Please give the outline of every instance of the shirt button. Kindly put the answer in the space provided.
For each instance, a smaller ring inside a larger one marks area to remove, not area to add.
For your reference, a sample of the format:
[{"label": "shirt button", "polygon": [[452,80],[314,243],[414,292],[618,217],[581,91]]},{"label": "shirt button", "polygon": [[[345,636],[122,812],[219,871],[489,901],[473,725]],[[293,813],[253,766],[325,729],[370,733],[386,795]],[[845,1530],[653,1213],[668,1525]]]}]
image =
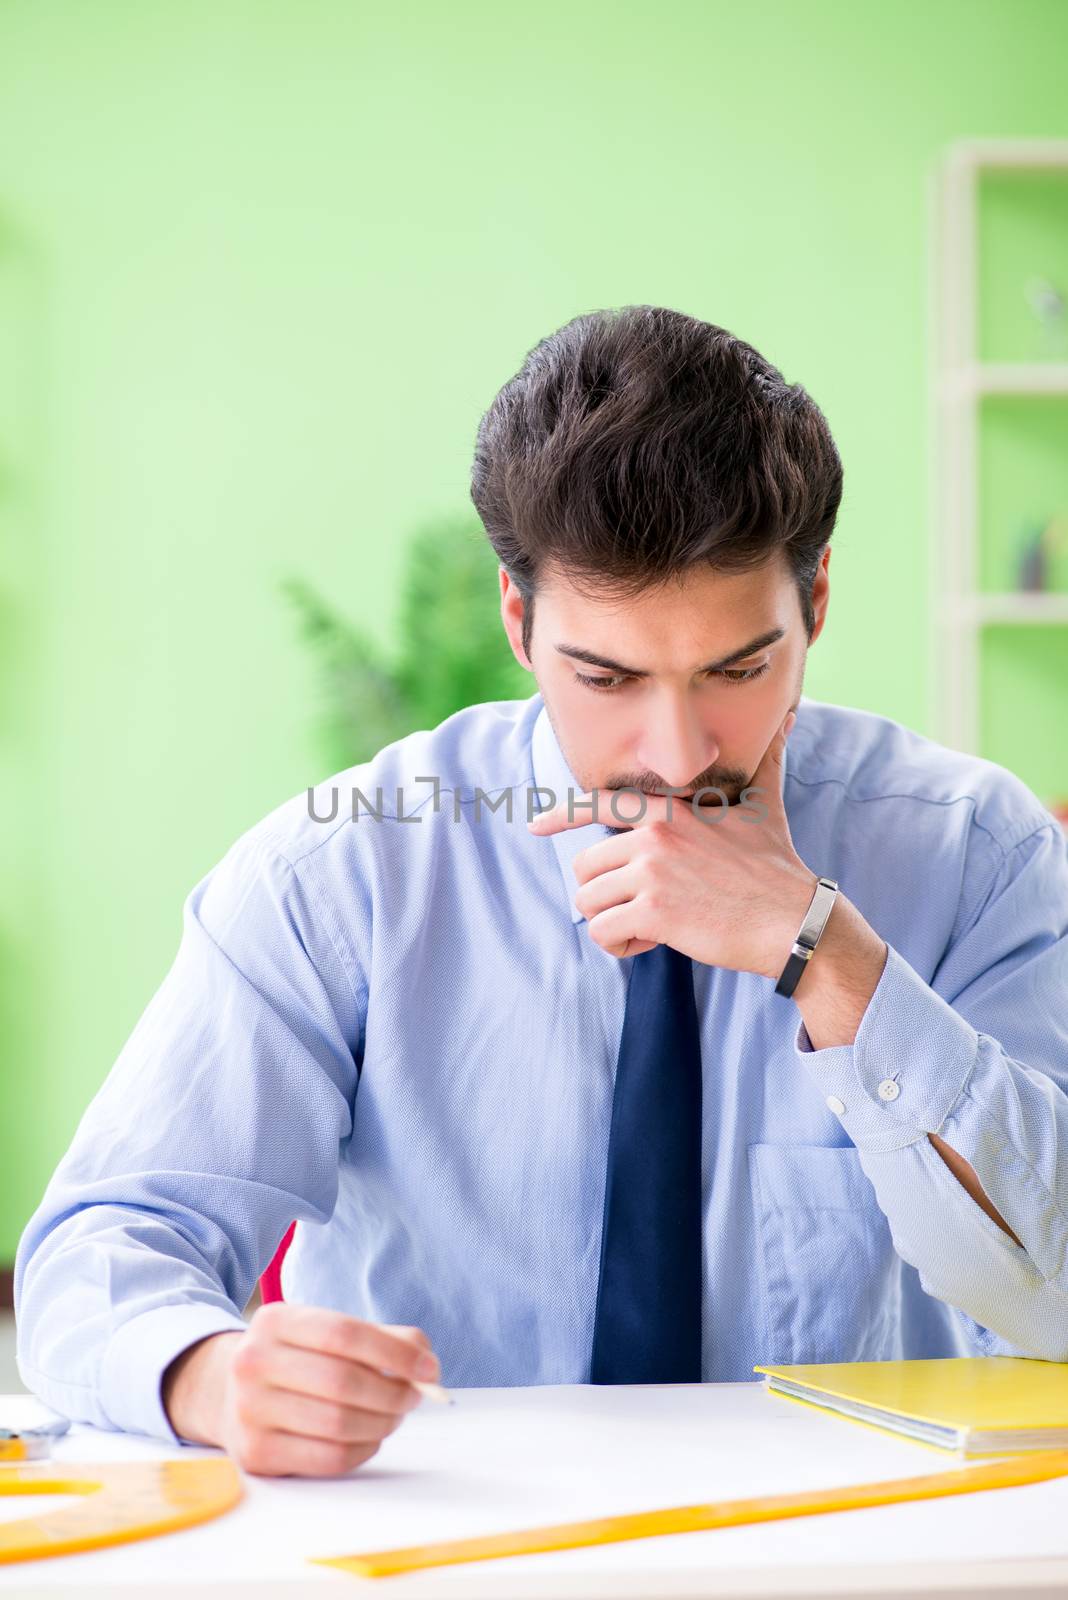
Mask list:
[{"label": "shirt button", "polygon": [[900,1095],[900,1085],[893,1079],[888,1078],[881,1081],[878,1087],[877,1093],[883,1101],[888,1102],[895,1100]]},{"label": "shirt button", "polygon": [[844,1113],[846,1108],[841,1099],[833,1095],[827,1097],[826,1102],[829,1109],[835,1114],[840,1115]]}]

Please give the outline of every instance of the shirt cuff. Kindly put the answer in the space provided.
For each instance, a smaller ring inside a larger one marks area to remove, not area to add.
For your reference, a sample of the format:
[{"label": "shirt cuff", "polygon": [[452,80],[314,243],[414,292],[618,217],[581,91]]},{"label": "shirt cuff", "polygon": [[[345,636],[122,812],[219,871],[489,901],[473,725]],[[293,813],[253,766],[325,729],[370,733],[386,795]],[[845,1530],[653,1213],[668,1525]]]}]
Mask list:
[{"label": "shirt cuff", "polygon": [[241,1316],[218,1305],[188,1302],[155,1307],[124,1322],[111,1338],[102,1361],[99,1391],[100,1405],[117,1430],[146,1434],[177,1444],[191,1442],[182,1439],[172,1428],[161,1398],[161,1380],[171,1361],[198,1340],[212,1333],[246,1330],[248,1325]]},{"label": "shirt cuff", "polygon": [[955,1105],[977,1061],[980,1034],[920,977],[907,961],[887,942],[887,961],[862,1018],[853,1044],[813,1049],[802,1018],[794,1039],[796,1058],[807,1070],[856,1147],[879,1153],[901,1148],[937,1131]]}]

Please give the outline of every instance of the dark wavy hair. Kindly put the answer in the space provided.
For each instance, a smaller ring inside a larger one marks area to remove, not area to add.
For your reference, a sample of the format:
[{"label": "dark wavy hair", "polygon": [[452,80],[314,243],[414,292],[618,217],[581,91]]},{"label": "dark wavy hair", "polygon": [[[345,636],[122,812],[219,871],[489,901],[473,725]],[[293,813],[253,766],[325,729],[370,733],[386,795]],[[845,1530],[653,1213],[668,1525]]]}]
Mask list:
[{"label": "dark wavy hair", "polygon": [[540,575],[550,562],[581,592],[625,598],[703,563],[725,573],[750,570],[782,551],[794,577],[809,638],[814,626],[811,592],[820,559],[833,530],[842,494],[842,465],[825,418],[803,386],[791,383],[750,345],[716,325],[661,306],[633,305],[581,314],[533,346],[519,371],[499,391],[478,426],[470,493],[493,549],[523,598],[523,645],[529,656],[535,595]]}]

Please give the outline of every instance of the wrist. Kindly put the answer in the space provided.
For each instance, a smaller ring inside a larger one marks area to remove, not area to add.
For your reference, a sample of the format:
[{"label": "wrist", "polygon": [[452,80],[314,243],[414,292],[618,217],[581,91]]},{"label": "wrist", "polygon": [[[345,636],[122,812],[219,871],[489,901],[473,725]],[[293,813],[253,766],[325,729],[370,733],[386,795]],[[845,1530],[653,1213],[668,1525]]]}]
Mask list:
[{"label": "wrist", "polygon": [[782,917],[768,976],[774,981],[776,994],[792,996],[816,953],[823,946],[826,928],[840,894],[836,881],[821,876],[802,866],[789,889],[784,889],[780,902]]},{"label": "wrist", "polygon": [[817,949],[798,981],[792,998],[798,1006],[813,1051],[837,1045],[853,1045],[862,1020],[882,976],[888,957],[888,945],[840,891]]},{"label": "wrist", "polygon": [[836,988],[856,992],[859,986],[867,986],[873,977],[877,981],[883,970],[887,954],[887,944],[866,921],[856,906],[839,890],[817,948],[795,988],[795,996],[810,994],[821,984],[829,990]]},{"label": "wrist", "polygon": [[761,964],[750,969],[774,982],[778,980],[788,959],[794,942],[810,905],[818,883],[818,875],[799,862],[786,876],[774,895],[775,915],[767,919],[760,931]]},{"label": "wrist", "polygon": [[[848,924],[850,920],[844,894],[838,891],[816,948],[802,971],[791,996],[795,1001],[811,992],[815,982],[833,982],[843,957],[849,946]],[[813,973],[819,973],[814,980]]]},{"label": "wrist", "polygon": [[211,1334],[197,1341],[172,1360],[163,1374],[160,1392],[163,1408],[174,1431],[182,1439],[191,1443],[219,1445],[221,1441],[224,1396],[230,1363],[244,1333],[234,1330]]}]

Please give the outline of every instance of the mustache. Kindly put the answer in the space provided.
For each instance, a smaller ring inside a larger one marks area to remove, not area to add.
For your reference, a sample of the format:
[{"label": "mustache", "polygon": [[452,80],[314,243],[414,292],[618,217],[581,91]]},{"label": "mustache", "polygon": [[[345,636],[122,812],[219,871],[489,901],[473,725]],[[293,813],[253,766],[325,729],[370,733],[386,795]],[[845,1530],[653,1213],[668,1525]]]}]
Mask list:
[{"label": "mustache", "polygon": [[[678,798],[687,800],[703,789],[720,790],[730,795],[733,791],[736,798],[750,781],[750,775],[735,769],[726,769],[703,774],[697,779],[685,785],[675,786]],[[608,790],[625,789],[645,794],[666,793],[673,787],[655,774],[612,776],[605,785]],[[716,796],[712,795],[709,799],[715,802]]]}]

